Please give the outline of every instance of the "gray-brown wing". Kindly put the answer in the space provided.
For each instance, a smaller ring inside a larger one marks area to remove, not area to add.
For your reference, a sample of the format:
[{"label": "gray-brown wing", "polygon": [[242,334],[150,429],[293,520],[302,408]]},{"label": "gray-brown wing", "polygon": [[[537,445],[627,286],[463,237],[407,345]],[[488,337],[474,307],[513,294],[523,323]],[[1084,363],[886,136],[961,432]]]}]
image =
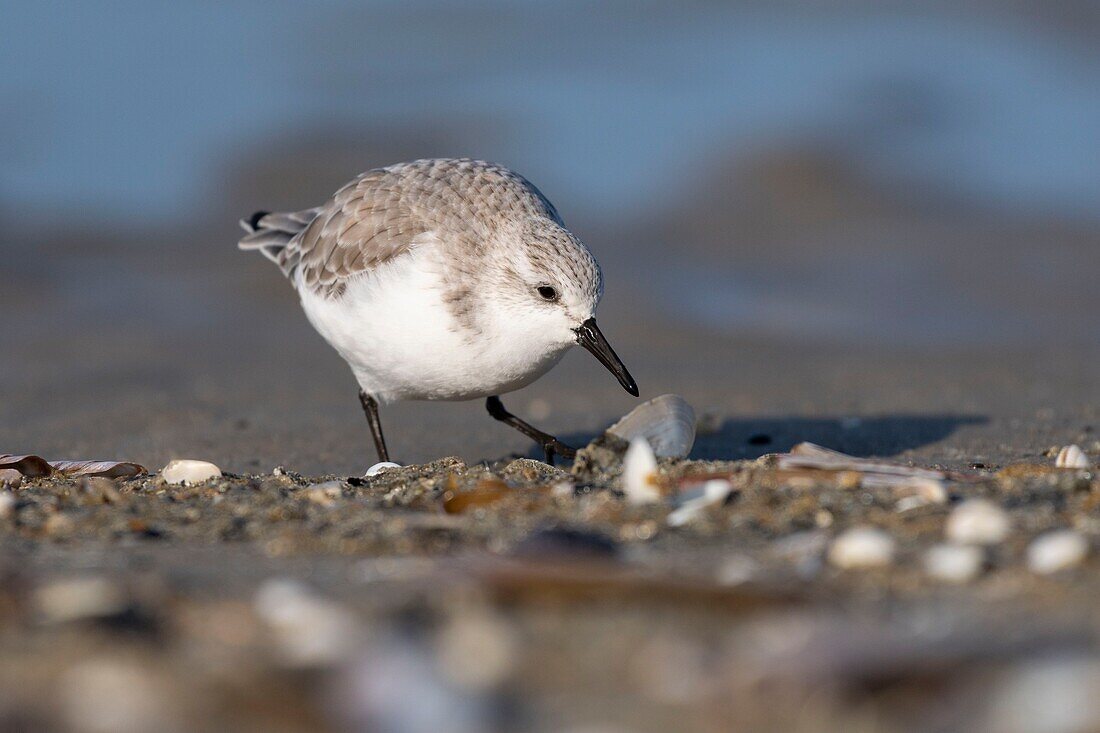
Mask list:
[{"label": "gray-brown wing", "polygon": [[424,218],[415,212],[403,194],[386,187],[386,171],[371,171],[350,183],[335,194],[308,226],[290,242],[282,254],[284,271],[300,270],[300,285],[330,296],[339,296],[343,291],[348,277],[372,269],[409,251],[415,237],[429,230]]}]

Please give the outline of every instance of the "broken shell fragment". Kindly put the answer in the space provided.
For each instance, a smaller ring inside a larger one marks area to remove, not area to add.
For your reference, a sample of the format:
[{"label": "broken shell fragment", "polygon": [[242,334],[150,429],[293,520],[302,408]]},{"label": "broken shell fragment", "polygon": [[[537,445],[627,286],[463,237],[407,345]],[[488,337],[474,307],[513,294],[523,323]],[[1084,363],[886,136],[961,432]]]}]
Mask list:
[{"label": "broken shell fragment", "polygon": [[680,506],[668,515],[667,522],[669,526],[678,527],[689,523],[699,516],[706,507],[724,502],[732,491],[732,485],[728,479],[712,479],[707,481],[699,488],[681,495],[682,502]]},{"label": "broken shell fragment", "polygon": [[216,465],[203,461],[184,459],[170,461],[161,471],[161,476],[169,484],[198,483],[221,476],[221,471]]},{"label": "broken shell fragment", "polygon": [[628,501],[634,504],[646,504],[660,501],[661,497],[657,483],[657,464],[654,452],[646,438],[641,435],[633,438],[623,460],[622,489]]},{"label": "broken shell fragment", "polygon": [[1056,457],[1055,466],[1059,468],[1080,469],[1087,469],[1091,467],[1087,456],[1078,445],[1069,445],[1060,449]]},{"label": "broken shell fragment", "polygon": [[1050,574],[1071,568],[1081,563],[1090,551],[1088,541],[1078,532],[1071,530],[1058,530],[1043,535],[1032,541],[1027,550],[1027,564],[1029,569],[1036,574]]},{"label": "broken shell fragment", "polygon": [[694,443],[696,432],[694,410],[682,397],[667,393],[641,404],[607,429],[607,433],[628,442],[633,442],[635,438],[642,437],[647,439],[655,455],[662,458],[685,458],[690,452]]}]

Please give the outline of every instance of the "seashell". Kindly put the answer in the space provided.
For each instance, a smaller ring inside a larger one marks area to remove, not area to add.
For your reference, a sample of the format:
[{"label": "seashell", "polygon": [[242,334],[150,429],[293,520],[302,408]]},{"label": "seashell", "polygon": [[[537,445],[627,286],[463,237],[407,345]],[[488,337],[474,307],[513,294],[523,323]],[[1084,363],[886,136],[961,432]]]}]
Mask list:
[{"label": "seashell", "polygon": [[657,482],[657,464],[655,454],[648,440],[640,435],[633,438],[623,460],[622,489],[629,503],[642,504],[658,502],[661,498]]},{"label": "seashell", "polygon": [[673,394],[664,394],[639,405],[607,429],[607,433],[631,443],[637,437],[647,438],[657,458],[684,458],[689,454],[694,443],[696,432],[695,410],[681,397]]},{"label": "seashell", "polygon": [[1088,541],[1078,532],[1071,530],[1058,530],[1043,535],[1035,539],[1027,548],[1027,566],[1033,572],[1039,574],[1050,574],[1071,568],[1081,563],[1090,551]]},{"label": "seashell", "polygon": [[369,477],[374,476],[389,469],[402,467],[401,465],[393,462],[383,461],[370,466],[365,472],[364,476]]},{"label": "seashell", "polygon": [[946,537],[952,542],[959,544],[990,545],[999,543],[1006,539],[1011,529],[1011,523],[1008,514],[993,502],[983,499],[972,499],[964,502],[955,508],[949,516],[946,525]]},{"label": "seashell", "polygon": [[982,548],[972,545],[941,544],[930,548],[924,555],[923,561],[925,572],[934,579],[945,583],[964,584],[974,579],[981,573],[985,560],[985,553]]},{"label": "seashell", "polygon": [[23,476],[18,470],[9,468],[0,468],[0,487],[13,488],[18,488],[21,484]]},{"label": "seashell", "polygon": [[1078,445],[1069,445],[1060,449],[1055,460],[1055,466],[1059,468],[1080,469],[1087,469],[1091,467],[1087,456]]},{"label": "seashell", "polygon": [[858,569],[882,567],[892,564],[896,544],[893,538],[882,530],[871,527],[856,527],[846,531],[834,540],[829,550],[828,557],[831,564],[842,569]]},{"label": "seashell", "polygon": [[221,470],[214,464],[203,461],[184,459],[170,461],[161,471],[161,476],[169,484],[181,484],[186,483],[193,484],[202,482],[212,478],[217,478],[221,476]]}]

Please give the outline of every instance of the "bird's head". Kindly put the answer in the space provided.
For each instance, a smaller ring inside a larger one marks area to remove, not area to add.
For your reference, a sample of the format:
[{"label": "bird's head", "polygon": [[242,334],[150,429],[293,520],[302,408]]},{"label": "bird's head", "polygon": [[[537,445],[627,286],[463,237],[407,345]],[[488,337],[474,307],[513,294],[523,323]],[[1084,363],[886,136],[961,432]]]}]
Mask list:
[{"label": "bird's head", "polygon": [[602,273],[592,254],[571,232],[554,220],[544,217],[532,217],[515,230],[504,235],[511,241],[499,250],[510,254],[501,258],[500,271],[503,286],[498,292],[503,312],[538,334],[539,338],[562,349],[578,344],[590,352],[613,373],[623,387],[634,396],[638,395],[638,386],[596,325],[595,312],[603,293]]}]

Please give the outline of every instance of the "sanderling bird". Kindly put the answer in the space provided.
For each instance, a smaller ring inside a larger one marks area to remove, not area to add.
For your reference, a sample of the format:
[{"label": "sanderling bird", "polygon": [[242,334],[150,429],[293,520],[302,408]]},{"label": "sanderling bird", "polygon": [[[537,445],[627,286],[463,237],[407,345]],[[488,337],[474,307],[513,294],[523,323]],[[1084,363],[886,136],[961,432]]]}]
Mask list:
[{"label": "sanderling bird", "polygon": [[240,249],[257,250],[278,265],[297,291],[308,320],[350,366],[360,386],[359,396],[380,460],[389,460],[378,412],[379,404],[399,400],[466,400],[485,397],[489,414],[540,443],[550,463],[556,454],[572,459],[575,450],[508,412],[498,396],[527,386],[553,367],[574,343],[583,346],[611,371],[629,393],[638,397],[638,386],[596,325],[594,313],[603,291],[601,270],[589,250],[566,228],[553,205],[525,178],[502,166],[469,159],[427,159],[367,171],[340,189],[323,206],[292,213],[258,212],[240,223],[247,233],[239,242]]}]

